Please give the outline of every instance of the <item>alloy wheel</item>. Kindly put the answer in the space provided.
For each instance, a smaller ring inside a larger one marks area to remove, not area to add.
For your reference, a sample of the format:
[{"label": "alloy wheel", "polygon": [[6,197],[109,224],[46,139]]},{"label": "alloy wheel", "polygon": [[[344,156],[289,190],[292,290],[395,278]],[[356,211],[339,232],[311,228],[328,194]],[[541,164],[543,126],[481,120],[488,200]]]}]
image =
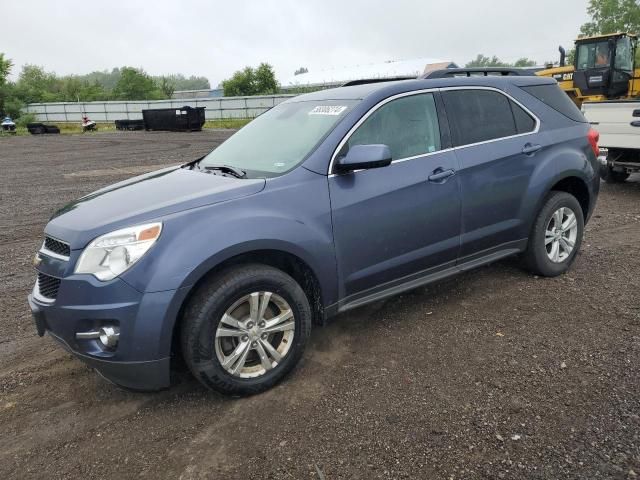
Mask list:
[{"label": "alloy wheel", "polygon": [[552,215],[547,224],[545,231],[545,246],[548,258],[555,263],[560,263],[566,260],[571,254],[575,247],[578,231],[578,223],[575,213],[569,207],[560,207]]},{"label": "alloy wheel", "polygon": [[253,378],[263,375],[280,364],[291,348],[295,332],[295,321],[293,312],[289,304],[280,296],[272,292],[260,291],[244,296],[233,303],[225,312],[218,325],[215,336],[215,350],[217,358],[223,368],[231,375],[241,378]]}]

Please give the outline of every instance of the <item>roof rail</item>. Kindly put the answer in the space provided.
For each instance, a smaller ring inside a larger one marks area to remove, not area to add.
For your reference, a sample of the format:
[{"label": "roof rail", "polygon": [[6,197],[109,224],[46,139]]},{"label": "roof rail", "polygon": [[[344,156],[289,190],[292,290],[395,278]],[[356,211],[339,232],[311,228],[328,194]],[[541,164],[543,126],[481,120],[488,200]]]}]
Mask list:
[{"label": "roof rail", "polygon": [[351,80],[345,83],[341,87],[353,86],[367,84],[387,82],[402,80],[408,80],[415,79],[418,77],[402,76],[397,77],[381,78]]},{"label": "roof rail", "polygon": [[453,77],[495,76],[531,76],[535,75],[536,68],[495,67],[484,67],[480,68],[457,68],[443,69],[430,71],[417,78],[424,79],[431,79]]}]

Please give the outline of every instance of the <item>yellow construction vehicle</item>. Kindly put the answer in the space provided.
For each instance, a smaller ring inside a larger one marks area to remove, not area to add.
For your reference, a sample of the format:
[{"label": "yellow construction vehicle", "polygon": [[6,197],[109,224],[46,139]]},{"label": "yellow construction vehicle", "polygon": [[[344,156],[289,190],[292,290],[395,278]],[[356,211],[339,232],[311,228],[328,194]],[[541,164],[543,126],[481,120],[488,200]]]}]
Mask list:
[{"label": "yellow construction vehicle", "polygon": [[537,75],[555,78],[559,85],[581,109],[587,119],[600,133],[600,175],[606,182],[620,182],[625,180],[633,173],[640,172],[640,69],[636,69],[635,59],[637,35],[619,32],[611,34],[580,38],[575,41],[575,52],[574,65],[565,65],[565,50],[560,46],[560,63],[558,67],[536,71]]},{"label": "yellow construction vehicle", "polygon": [[565,50],[560,46],[560,66],[537,71],[536,75],[551,77],[557,80],[560,86],[579,107],[584,101],[595,102],[617,99],[626,99],[640,96],[640,69],[635,69],[635,54],[637,43],[637,36],[633,34],[618,32],[617,33],[580,38],[575,41],[575,54],[574,65],[565,65]]}]

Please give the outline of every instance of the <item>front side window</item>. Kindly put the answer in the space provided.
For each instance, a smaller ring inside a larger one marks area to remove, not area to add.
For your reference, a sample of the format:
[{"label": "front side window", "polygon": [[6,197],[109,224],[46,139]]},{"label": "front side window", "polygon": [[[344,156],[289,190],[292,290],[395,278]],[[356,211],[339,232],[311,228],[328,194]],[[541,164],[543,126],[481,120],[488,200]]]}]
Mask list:
[{"label": "front side window", "polygon": [[319,100],[315,101],[287,102],[278,105],[255,119],[224,142],[204,158],[201,163],[202,167],[217,165],[227,165],[247,171],[247,177],[270,177],[282,174],[296,167],[332,129],[358,101],[351,100]]},{"label": "front side window", "polygon": [[512,136],[533,129],[534,123],[518,114],[518,127],[512,111],[511,100],[504,95],[495,91],[487,90],[454,90],[442,92],[448,114],[454,146],[461,146]]},{"label": "front side window", "polygon": [[434,97],[430,92],[402,97],[384,104],[366,119],[349,139],[341,154],[345,154],[352,145],[385,144],[390,148],[393,160],[417,156],[441,150],[440,130]]}]

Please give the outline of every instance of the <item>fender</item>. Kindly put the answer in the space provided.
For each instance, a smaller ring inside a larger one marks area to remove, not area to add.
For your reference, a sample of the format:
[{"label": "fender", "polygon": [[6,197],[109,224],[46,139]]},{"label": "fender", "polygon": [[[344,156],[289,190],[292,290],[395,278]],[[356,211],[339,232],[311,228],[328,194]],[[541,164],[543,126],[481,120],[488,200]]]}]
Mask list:
[{"label": "fender", "polygon": [[[299,167],[287,175],[268,180],[262,192],[242,198],[183,211],[163,217],[163,231],[156,245],[133,267],[120,278],[139,291],[148,294],[166,291],[176,291],[164,320],[162,329],[171,332],[181,305],[191,288],[213,268],[234,256],[259,250],[278,250],[298,257],[310,267],[319,282],[324,304],[328,305],[337,302],[337,269],[334,247],[327,177]],[[280,181],[287,176],[287,182]]]},{"label": "fender", "polygon": [[[591,210],[595,193],[592,186],[592,180],[597,174],[597,161],[586,140],[586,134],[583,138],[575,138],[572,146],[564,144],[552,144],[549,148],[550,150],[545,157],[545,161],[538,166],[531,177],[527,198],[536,199],[536,202],[527,202],[522,205],[521,218],[526,219],[523,226],[522,238],[528,237],[536,217],[553,187],[563,180],[570,178],[577,178],[582,182],[589,193]],[[576,154],[576,150],[581,150],[582,154]]]}]

